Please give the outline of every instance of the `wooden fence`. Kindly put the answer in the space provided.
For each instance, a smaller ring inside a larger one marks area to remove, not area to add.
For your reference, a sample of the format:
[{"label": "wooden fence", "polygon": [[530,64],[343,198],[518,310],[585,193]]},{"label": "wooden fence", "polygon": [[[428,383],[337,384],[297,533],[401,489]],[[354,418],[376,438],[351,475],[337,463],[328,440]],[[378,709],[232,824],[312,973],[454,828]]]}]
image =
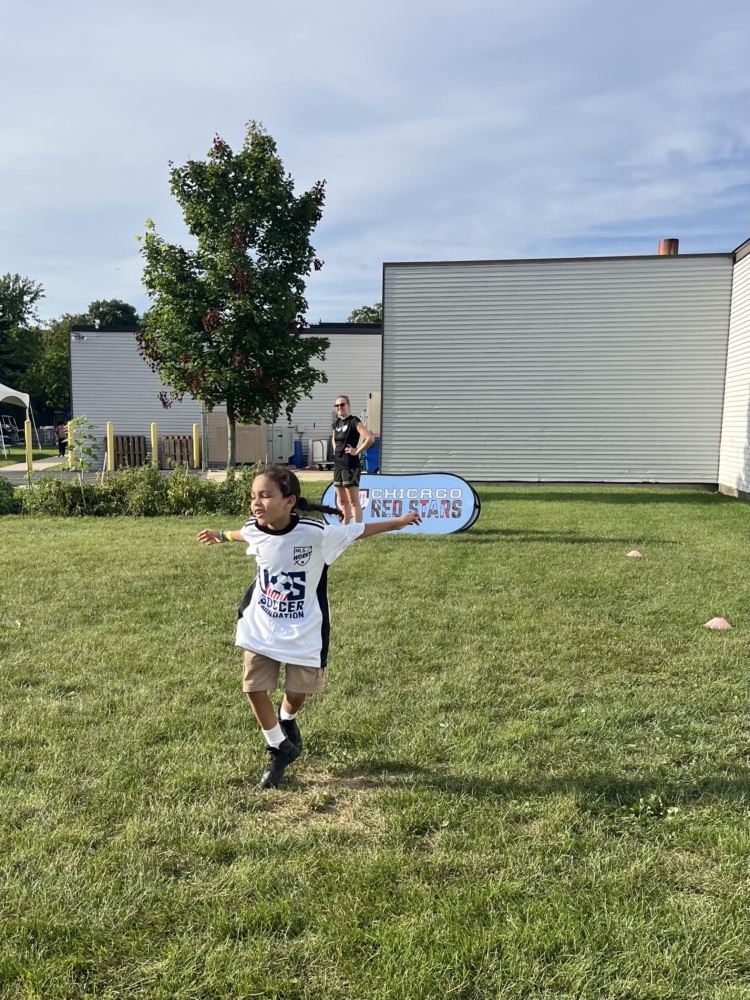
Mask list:
[{"label": "wooden fence", "polygon": [[142,466],[147,463],[147,444],[145,435],[114,435],[114,468]]},{"label": "wooden fence", "polygon": [[187,464],[191,469],[195,468],[193,452],[193,439],[191,435],[174,435],[162,437],[162,464],[165,469],[172,468],[178,464]]},{"label": "wooden fence", "polygon": [[[268,461],[268,428],[265,424],[255,425],[242,425],[238,423],[235,427],[235,459],[238,464],[252,464],[259,461]],[[227,465],[227,424],[226,413],[207,413],[207,437],[205,443],[209,465]]]}]

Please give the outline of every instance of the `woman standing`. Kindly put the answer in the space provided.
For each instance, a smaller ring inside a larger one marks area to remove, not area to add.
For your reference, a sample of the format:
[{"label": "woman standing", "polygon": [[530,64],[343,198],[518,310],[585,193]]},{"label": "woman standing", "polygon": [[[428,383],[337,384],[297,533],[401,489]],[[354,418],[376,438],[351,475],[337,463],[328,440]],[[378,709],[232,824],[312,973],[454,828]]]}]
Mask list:
[{"label": "woman standing", "polygon": [[65,457],[66,448],[68,441],[68,433],[67,424],[62,421],[55,427],[54,436],[58,446],[58,457]]},{"label": "woman standing", "polygon": [[337,418],[333,425],[334,471],[334,484],[337,505],[343,514],[343,524],[363,522],[363,515],[359,495],[359,487],[361,472],[360,455],[374,444],[374,437],[357,416],[351,414],[349,397],[343,394],[338,396],[334,405],[337,412]]}]

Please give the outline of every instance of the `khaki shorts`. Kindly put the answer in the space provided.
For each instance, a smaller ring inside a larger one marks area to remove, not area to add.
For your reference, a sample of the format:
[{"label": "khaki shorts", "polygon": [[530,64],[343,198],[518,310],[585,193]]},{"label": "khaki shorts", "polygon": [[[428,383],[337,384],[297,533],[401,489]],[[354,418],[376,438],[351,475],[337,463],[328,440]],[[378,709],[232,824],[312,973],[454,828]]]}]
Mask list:
[{"label": "khaki shorts", "polygon": [[345,470],[334,468],[334,477],[333,481],[335,487],[344,488],[348,488],[359,487],[361,475],[361,467]]},{"label": "khaki shorts", "polygon": [[[243,692],[270,691],[278,688],[281,662],[262,654],[245,649],[242,684]],[[322,693],[325,687],[325,669],[293,664],[285,664],[285,689],[294,693],[315,694]]]}]

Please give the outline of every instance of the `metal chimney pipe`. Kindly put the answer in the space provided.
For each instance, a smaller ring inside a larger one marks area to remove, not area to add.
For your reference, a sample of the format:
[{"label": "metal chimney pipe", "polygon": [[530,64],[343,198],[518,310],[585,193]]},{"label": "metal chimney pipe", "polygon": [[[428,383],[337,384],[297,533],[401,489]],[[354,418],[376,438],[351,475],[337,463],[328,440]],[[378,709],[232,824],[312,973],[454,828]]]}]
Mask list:
[{"label": "metal chimney pipe", "polygon": [[671,239],[660,239],[658,247],[658,255],[679,255],[679,239],[669,238]]}]

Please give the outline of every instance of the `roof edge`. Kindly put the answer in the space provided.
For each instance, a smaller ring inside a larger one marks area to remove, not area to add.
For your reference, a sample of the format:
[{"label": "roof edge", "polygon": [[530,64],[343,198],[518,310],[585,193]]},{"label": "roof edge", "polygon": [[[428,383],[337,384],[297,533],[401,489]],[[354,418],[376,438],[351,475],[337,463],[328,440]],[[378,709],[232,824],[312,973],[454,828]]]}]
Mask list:
[{"label": "roof edge", "polygon": [[502,264],[553,263],[611,261],[642,260],[664,260],[710,258],[733,258],[734,251],[728,252],[686,254],[670,255],[617,255],[607,256],[534,258],[462,260],[420,261],[392,261],[384,262],[383,267],[416,267],[439,266],[464,266],[482,264]]}]

